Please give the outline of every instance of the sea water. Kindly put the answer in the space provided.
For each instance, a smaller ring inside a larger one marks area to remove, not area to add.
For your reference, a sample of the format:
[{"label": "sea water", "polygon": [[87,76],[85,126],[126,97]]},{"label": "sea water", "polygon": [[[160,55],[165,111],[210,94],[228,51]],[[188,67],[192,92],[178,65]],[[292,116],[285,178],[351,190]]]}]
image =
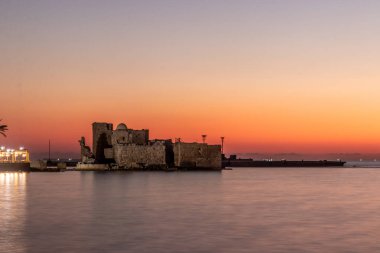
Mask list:
[{"label": "sea water", "polygon": [[137,252],[142,253],[167,252],[261,252],[380,252],[380,169],[364,168],[241,168],[220,172],[113,172],[15,173],[0,173],[0,252],[56,253],[63,252]]}]

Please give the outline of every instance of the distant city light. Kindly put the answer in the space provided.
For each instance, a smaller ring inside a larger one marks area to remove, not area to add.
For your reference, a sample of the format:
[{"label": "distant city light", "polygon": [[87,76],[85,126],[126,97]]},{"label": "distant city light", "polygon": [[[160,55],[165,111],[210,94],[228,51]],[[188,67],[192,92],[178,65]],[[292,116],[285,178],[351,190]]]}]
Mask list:
[{"label": "distant city light", "polygon": [[17,149],[7,148],[3,146],[1,146],[0,149],[0,164],[3,163],[7,163],[30,162],[29,157],[29,152],[23,147],[22,146]]}]

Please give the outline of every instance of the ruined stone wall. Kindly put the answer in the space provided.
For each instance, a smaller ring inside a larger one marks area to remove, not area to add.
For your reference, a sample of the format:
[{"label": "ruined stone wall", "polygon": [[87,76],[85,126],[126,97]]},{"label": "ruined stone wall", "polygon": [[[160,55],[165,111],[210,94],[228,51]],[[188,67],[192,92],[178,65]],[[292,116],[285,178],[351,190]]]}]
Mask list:
[{"label": "ruined stone wall", "polygon": [[222,164],[221,163],[221,145],[209,145],[202,143],[190,143],[176,142],[174,145],[174,163],[176,167],[195,168],[211,168],[220,169]]},{"label": "ruined stone wall", "polygon": [[114,130],[112,136],[112,145],[123,144],[131,144],[132,142],[132,137],[129,132],[128,130]]},{"label": "ruined stone wall", "polygon": [[165,146],[166,163],[168,167],[172,168],[174,165],[174,156],[173,147],[173,143],[171,139],[153,139],[155,140],[150,140],[148,144],[153,145],[157,143],[160,143]]},{"label": "ruined stone wall", "polygon": [[139,130],[127,129],[125,130],[117,130],[113,131],[112,138],[112,145],[121,144],[130,144],[143,145],[147,145],[149,140],[149,131],[147,130]]},{"label": "ruined stone wall", "polygon": [[132,143],[139,145],[145,145],[148,143],[149,139],[149,130],[144,129],[142,130],[136,130],[128,129],[131,135],[131,139]]},{"label": "ruined stone wall", "polygon": [[[96,164],[110,164],[113,166],[115,162],[121,168],[131,169],[157,167],[165,168],[174,166],[180,168],[219,169],[222,167],[221,150],[221,145],[208,145],[204,143],[188,143],[178,142],[173,144],[171,140],[155,140],[149,141],[149,130],[144,129],[138,130],[128,129],[126,125],[121,122],[114,131],[112,123],[101,123],[95,122],[93,125],[93,152]],[[85,147],[85,143],[83,139],[81,146]]]},{"label": "ruined stone wall", "polygon": [[140,169],[152,167],[160,167],[162,168],[166,166],[166,157],[165,146],[161,143],[150,145],[138,145],[134,144],[124,145],[114,145],[114,156],[115,160],[119,167],[129,169]]},{"label": "ruined stone wall", "polygon": [[114,157],[113,148],[106,148],[105,150],[104,148],[104,153],[105,159],[114,161]]},{"label": "ruined stone wall", "polygon": [[104,151],[107,147],[108,148],[112,147],[112,139],[113,125],[109,123],[100,123],[96,122],[92,124],[93,130],[93,153],[95,157],[95,161],[98,163],[102,163],[107,162],[107,159],[105,158]]}]

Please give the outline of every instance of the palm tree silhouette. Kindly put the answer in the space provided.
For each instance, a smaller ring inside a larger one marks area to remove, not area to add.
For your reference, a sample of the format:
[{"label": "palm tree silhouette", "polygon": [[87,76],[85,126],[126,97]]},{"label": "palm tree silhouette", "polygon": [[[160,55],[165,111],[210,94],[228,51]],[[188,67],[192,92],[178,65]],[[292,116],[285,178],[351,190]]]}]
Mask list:
[{"label": "palm tree silhouette", "polygon": [[[0,123],[0,134],[4,136],[5,138],[6,136],[5,131],[9,130],[8,129],[8,126],[6,125],[1,125]],[[1,122],[1,118],[0,120]]]}]

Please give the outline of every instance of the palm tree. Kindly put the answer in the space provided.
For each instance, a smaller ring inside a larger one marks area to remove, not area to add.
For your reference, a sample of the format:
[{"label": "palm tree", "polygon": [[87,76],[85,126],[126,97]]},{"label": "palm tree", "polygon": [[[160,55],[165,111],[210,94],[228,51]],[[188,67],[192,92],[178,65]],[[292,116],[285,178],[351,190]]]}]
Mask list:
[{"label": "palm tree", "polygon": [[[5,138],[6,136],[5,131],[9,130],[8,129],[8,126],[6,125],[1,125],[0,123],[0,134],[4,136]],[[1,118],[0,120],[1,122]]]}]

